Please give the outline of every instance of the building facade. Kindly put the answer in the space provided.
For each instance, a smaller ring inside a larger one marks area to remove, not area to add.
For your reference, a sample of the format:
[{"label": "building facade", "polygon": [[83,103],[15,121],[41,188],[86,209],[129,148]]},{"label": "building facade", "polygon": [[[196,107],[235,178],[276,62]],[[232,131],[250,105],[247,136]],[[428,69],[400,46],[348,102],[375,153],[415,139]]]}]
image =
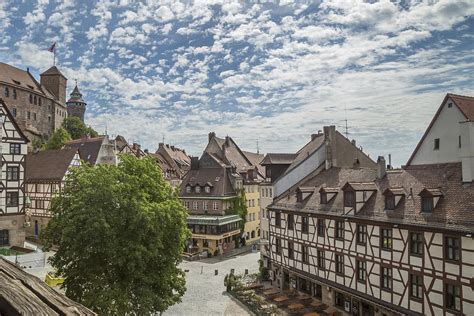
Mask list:
[{"label": "building facade", "polygon": [[116,165],[118,162],[117,153],[117,149],[114,141],[110,141],[108,135],[103,135],[96,137],[85,137],[80,139],[74,140],[68,142],[64,145],[64,149],[74,149],[78,150],[80,155],[83,160],[93,165],[100,164],[100,163],[107,164],[111,164]]},{"label": "building facade", "polygon": [[46,227],[52,215],[50,211],[51,201],[54,195],[60,193],[66,183],[66,176],[73,167],[81,166],[81,159],[78,149],[72,149],[48,150],[38,152],[30,153],[26,156],[26,165],[25,180],[26,194],[29,200],[26,210],[27,217],[26,234],[37,238],[44,227]]},{"label": "building facade", "polygon": [[61,126],[62,122],[67,115],[65,100],[67,80],[57,67],[53,66],[40,75],[40,82],[38,82],[30,72],[22,70],[4,63],[0,63],[0,90],[1,96],[15,119],[18,125],[27,138],[31,141],[36,138],[45,139],[49,137],[53,131]]},{"label": "building facade", "polygon": [[242,219],[235,211],[235,206],[239,199],[239,195],[242,189],[242,179],[235,169],[222,163],[220,159],[210,154],[205,152],[199,160],[196,156],[191,158],[191,167],[180,186],[180,198],[188,212],[188,227],[192,233],[192,237],[187,246],[186,252],[191,254],[205,251],[212,255],[222,254],[235,248],[240,240]]},{"label": "building facade", "polygon": [[158,164],[162,170],[165,178],[173,187],[179,187],[183,179],[188,171],[190,170],[191,160],[190,156],[188,156],[185,150],[169,144],[160,143],[157,150],[154,154],[150,154],[156,159]]},{"label": "building facade", "polygon": [[23,246],[25,238],[24,228],[25,216],[24,204],[25,200],[24,172],[25,164],[25,156],[27,152],[27,144],[28,140],[14,119],[4,101],[0,97],[0,120],[2,128],[0,129],[1,137],[0,154],[2,158],[0,184],[0,247],[13,246]]}]

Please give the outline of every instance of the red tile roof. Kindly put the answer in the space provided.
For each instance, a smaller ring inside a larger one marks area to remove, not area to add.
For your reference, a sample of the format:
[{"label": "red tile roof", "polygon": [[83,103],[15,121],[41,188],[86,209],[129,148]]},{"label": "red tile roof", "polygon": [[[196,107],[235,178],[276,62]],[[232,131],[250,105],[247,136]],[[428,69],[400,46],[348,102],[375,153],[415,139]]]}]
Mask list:
[{"label": "red tile roof", "polygon": [[25,166],[25,181],[48,180],[52,180],[61,181],[64,177],[74,157],[78,150],[74,148],[70,149],[50,150],[41,151],[36,153],[30,153],[26,155]]}]

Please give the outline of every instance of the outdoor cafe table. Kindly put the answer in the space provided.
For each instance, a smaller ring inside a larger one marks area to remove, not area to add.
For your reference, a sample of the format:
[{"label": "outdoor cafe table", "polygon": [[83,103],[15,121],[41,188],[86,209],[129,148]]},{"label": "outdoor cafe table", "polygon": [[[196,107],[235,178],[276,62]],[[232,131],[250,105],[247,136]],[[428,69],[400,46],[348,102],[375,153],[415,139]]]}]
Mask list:
[{"label": "outdoor cafe table", "polygon": [[310,305],[313,307],[318,308],[323,306],[325,304],[319,301],[313,301]]},{"label": "outdoor cafe table", "polygon": [[296,311],[300,310],[304,308],[304,305],[299,303],[294,303],[296,304],[292,304],[288,306],[288,309],[291,311]]},{"label": "outdoor cafe table", "polygon": [[309,312],[311,313],[306,313],[302,315],[304,316],[320,316],[320,314],[316,312]]},{"label": "outdoor cafe table", "polygon": [[284,302],[290,299],[289,298],[289,297],[285,295],[281,295],[283,296],[279,296],[275,298],[274,297],[274,301],[278,303]]},{"label": "outdoor cafe table", "polygon": [[265,295],[272,295],[280,293],[280,290],[277,288],[274,288],[267,290],[262,293]]}]

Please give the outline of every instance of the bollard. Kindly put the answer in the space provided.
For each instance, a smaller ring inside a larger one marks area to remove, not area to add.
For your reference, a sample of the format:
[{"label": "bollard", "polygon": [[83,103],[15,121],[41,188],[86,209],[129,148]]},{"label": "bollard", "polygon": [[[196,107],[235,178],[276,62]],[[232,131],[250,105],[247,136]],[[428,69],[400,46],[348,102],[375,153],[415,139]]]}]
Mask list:
[{"label": "bollard", "polygon": [[234,274],[235,270],[232,268],[230,273],[233,274]]},{"label": "bollard", "polygon": [[216,268],[215,272],[215,276],[219,275],[218,274],[218,270]]},{"label": "bollard", "polygon": [[248,269],[245,269],[245,275],[248,275]]},{"label": "bollard", "polygon": [[201,275],[203,272],[203,266],[201,266]]}]

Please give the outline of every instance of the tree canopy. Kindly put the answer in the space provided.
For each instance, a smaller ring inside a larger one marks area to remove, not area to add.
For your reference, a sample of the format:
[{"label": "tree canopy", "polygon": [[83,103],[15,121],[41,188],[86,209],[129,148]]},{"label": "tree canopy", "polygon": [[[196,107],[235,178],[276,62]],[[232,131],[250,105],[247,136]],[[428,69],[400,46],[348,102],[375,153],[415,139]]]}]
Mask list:
[{"label": "tree canopy", "polygon": [[130,314],[147,315],[164,311],[170,306],[179,302],[186,289],[184,272],[176,266],[180,263],[186,239],[191,236],[186,224],[187,213],[174,190],[163,178],[161,171],[151,158],[138,159],[131,155],[123,155],[118,166],[102,164],[96,166],[84,165],[73,169],[67,177],[67,185],[52,201],[52,218],[41,236],[47,249],[54,245],[58,245],[59,249],[51,259],[51,264],[65,279],[64,285],[67,296],[101,314],[125,315]]},{"label": "tree canopy", "polygon": [[67,131],[63,128],[58,128],[60,129],[55,130],[48,140],[45,145],[45,149],[59,149],[63,147],[63,146],[66,142],[71,140],[71,137]]},{"label": "tree canopy", "polygon": [[63,120],[62,127],[68,131],[72,138],[73,139],[78,139],[88,135],[92,137],[94,137],[98,136],[98,134],[95,130],[90,127],[87,127],[81,119],[77,117],[71,116],[72,117],[68,117]]}]

